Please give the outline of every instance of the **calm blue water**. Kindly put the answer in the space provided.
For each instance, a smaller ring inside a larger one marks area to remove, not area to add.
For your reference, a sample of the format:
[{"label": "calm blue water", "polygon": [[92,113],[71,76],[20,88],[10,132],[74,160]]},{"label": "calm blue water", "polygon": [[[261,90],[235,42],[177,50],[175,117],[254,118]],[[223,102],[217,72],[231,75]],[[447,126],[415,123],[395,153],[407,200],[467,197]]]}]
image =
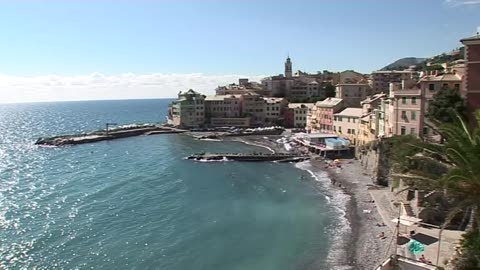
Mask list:
[{"label": "calm blue water", "polygon": [[13,269],[237,269],[330,269],[335,254],[331,248],[342,219],[337,218],[339,209],[331,201],[334,196],[305,170],[300,170],[289,164],[224,162],[214,163],[200,163],[184,160],[185,156],[198,151],[248,151],[259,150],[239,143],[195,141],[184,135],[166,135],[146,136],[61,148],[38,148],[32,144],[37,137],[99,129],[107,122],[125,123],[140,122],[163,122],[169,100],[136,100],[132,101],[99,101],[0,105],[0,268]]}]

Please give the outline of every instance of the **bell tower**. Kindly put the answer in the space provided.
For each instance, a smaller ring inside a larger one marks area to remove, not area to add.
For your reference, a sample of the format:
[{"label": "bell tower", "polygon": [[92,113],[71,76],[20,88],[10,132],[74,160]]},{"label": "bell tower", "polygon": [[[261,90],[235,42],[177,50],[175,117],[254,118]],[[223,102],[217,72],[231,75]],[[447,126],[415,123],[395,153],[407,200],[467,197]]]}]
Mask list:
[{"label": "bell tower", "polygon": [[291,78],[292,76],[292,65],[290,57],[288,56],[285,63],[285,77],[287,78]]}]

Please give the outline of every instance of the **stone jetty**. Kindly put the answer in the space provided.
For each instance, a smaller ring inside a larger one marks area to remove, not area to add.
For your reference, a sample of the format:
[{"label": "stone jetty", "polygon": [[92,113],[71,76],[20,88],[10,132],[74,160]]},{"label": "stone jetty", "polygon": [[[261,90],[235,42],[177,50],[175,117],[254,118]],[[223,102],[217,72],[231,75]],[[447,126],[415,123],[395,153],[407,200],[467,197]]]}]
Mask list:
[{"label": "stone jetty", "polygon": [[306,160],[310,158],[309,156],[296,154],[291,154],[277,153],[273,154],[257,153],[198,153],[187,157],[188,160],[201,161],[234,161],[257,162],[271,161],[280,162],[297,162]]},{"label": "stone jetty", "polygon": [[36,145],[53,146],[58,146],[82,144],[116,139],[136,136],[145,135],[167,134],[172,133],[182,133],[187,131],[160,125],[146,124],[131,124],[103,130],[86,133],[71,135],[66,135],[43,138],[39,138],[35,143]]}]

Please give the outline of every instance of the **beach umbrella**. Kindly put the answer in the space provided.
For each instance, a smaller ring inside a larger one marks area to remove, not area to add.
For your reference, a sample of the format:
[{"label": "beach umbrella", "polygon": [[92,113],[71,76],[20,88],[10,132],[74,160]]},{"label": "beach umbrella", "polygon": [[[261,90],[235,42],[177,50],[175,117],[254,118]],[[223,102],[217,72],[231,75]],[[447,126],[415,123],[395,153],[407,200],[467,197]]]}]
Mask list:
[{"label": "beach umbrella", "polygon": [[424,251],[424,245],[419,242],[413,239],[411,239],[408,244],[408,248],[409,252],[410,252],[416,256]]}]

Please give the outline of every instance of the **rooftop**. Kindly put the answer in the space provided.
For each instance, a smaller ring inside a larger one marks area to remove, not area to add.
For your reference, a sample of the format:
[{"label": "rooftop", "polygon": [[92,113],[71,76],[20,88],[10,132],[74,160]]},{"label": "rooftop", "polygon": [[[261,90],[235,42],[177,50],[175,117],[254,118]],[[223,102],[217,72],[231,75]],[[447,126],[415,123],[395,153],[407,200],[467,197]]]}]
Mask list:
[{"label": "rooftop", "polygon": [[460,40],[460,42],[464,43],[467,42],[467,43],[469,42],[476,41],[480,42],[480,33],[477,33],[477,34],[471,37],[465,38]]},{"label": "rooftop", "polygon": [[326,98],[326,99],[322,101],[318,101],[316,104],[316,106],[323,107],[332,107],[337,105],[341,103],[343,100],[339,98]]},{"label": "rooftop", "polygon": [[316,104],[312,103],[289,103],[287,107],[292,109],[304,107],[311,108]]},{"label": "rooftop", "polygon": [[345,108],[344,110],[338,113],[334,114],[336,116],[344,116],[361,117],[363,114],[363,109],[361,108]]},{"label": "rooftop", "polygon": [[449,74],[433,75],[428,75],[421,78],[420,81],[462,81],[462,79],[460,75],[458,74],[453,74],[447,73]]},{"label": "rooftop", "polygon": [[284,98],[283,98],[267,97],[262,98],[268,103],[277,103],[281,102],[285,100]]},{"label": "rooftop", "polygon": [[207,96],[205,99],[205,101],[220,101],[225,99],[226,98],[239,98],[242,96],[240,95],[214,95],[210,96]]}]

